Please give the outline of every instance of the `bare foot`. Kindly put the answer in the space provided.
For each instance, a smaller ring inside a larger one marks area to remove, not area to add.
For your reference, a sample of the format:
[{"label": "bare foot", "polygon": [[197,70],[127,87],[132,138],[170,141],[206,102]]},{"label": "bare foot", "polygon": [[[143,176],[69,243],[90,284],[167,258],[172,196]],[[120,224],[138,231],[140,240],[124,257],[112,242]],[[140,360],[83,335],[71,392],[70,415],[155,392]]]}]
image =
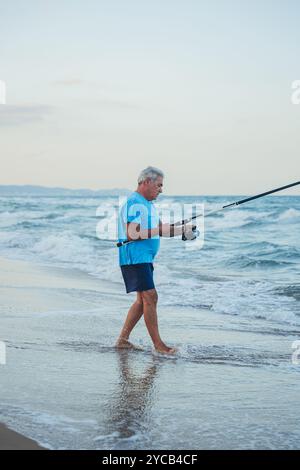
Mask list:
[{"label": "bare foot", "polygon": [[124,338],[119,338],[115,346],[118,349],[127,349],[142,350],[142,348],[133,344],[126,339]]},{"label": "bare foot", "polygon": [[165,345],[166,344],[161,344],[155,347],[156,352],[163,354],[175,354],[177,352],[177,348],[171,348]]}]

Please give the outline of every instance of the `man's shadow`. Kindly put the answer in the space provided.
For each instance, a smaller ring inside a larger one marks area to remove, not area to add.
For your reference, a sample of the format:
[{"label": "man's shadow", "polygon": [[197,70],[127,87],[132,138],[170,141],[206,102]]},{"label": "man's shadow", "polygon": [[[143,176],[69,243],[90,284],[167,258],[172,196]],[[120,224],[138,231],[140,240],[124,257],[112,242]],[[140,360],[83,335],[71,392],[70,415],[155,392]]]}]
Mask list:
[{"label": "man's shadow", "polygon": [[155,394],[155,379],[160,364],[155,358],[151,358],[151,362],[144,366],[142,371],[140,368],[140,363],[137,358],[139,353],[127,350],[119,350],[117,353],[119,369],[119,376],[116,388],[113,392],[109,401],[106,405],[106,431],[110,434],[114,435],[118,438],[127,439],[147,429],[151,418],[151,412]]}]

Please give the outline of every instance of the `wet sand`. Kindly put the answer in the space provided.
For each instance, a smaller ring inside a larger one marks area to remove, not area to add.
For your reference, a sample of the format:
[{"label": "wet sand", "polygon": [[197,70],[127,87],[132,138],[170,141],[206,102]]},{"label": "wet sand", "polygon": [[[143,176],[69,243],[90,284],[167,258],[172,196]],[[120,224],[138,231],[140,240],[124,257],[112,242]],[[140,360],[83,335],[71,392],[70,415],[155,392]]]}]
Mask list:
[{"label": "wet sand", "polygon": [[291,362],[292,342],[300,337],[300,330],[292,326],[268,322],[259,319],[215,314],[208,309],[159,306],[159,318],[162,336],[169,345],[180,348],[175,358],[155,355],[143,321],[138,324],[131,340],[144,348],[142,352],[118,352],[113,346],[122,325],[132,297],[126,296],[122,285],[107,283],[79,271],[35,265],[31,263],[0,259],[0,339],[6,346],[6,365],[0,364],[0,421],[21,434],[0,426],[0,449],[37,449],[41,447],[24,435],[32,438],[48,449],[299,449],[299,367]]},{"label": "wet sand", "polygon": [[39,446],[36,442],[16,432],[9,429],[4,425],[0,423],[0,450],[44,450],[43,447]]}]

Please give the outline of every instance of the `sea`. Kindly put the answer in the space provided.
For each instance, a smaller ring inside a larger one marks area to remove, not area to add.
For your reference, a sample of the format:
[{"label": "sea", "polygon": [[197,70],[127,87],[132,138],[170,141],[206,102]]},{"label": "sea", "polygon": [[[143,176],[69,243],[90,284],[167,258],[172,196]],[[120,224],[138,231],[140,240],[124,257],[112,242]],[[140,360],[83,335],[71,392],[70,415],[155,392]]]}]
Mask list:
[{"label": "sea", "polygon": [[[271,319],[281,323],[300,324],[300,268],[300,197],[287,196],[267,197],[205,217],[206,214],[243,197],[186,197],[162,197],[156,204],[165,214],[165,208],[179,205],[204,206],[204,231],[201,229],[201,243],[190,241],[184,242],[178,237],[171,239],[161,239],[161,248],[155,262],[157,288],[159,292],[161,305],[171,305],[181,307],[204,308],[221,314]],[[0,197],[0,255],[55,266],[78,269],[103,280],[118,284],[121,292],[123,283],[118,265],[118,250],[114,236],[114,222],[120,199],[112,197],[90,198],[58,197]]]},{"label": "sea", "polygon": [[85,197],[57,195],[37,197],[30,195],[0,196],[0,257],[25,262],[49,272],[72,273],[91,283],[91,288],[68,287],[52,289],[51,296],[64,294],[70,301],[65,309],[42,308],[35,311],[16,306],[0,300],[0,339],[8,345],[7,356],[15,359],[0,367],[0,420],[50,448],[123,449],[225,449],[299,448],[300,340],[300,196],[270,196],[208,214],[247,196],[161,196],[154,202],[166,223],[169,208],[188,206],[200,206],[203,215],[197,219],[200,237],[193,241],[182,241],[180,237],[161,239],[160,251],[154,261],[154,277],[159,299],[158,315],[163,337],[167,343],[179,349],[176,358],[166,358],[154,353],[143,322],[137,327],[134,340],[145,352],[116,353],[113,345],[135,294],[126,294],[118,263],[116,216],[120,202],[117,196]]}]

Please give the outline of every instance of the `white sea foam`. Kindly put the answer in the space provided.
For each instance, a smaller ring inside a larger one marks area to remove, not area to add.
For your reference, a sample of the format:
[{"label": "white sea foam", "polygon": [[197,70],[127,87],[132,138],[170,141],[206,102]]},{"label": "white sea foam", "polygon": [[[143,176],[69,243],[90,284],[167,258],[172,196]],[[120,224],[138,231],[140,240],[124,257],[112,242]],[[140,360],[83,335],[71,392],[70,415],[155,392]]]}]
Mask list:
[{"label": "white sea foam", "polygon": [[289,208],[279,215],[278,220],[279,220],[298,219],[300,216],[300,210],[295,209],[293,208]]},{"label": "white sea foam", "polygon": [[45,212],[39,211],[33,211],[35,212],[27,211],[19,211],[17,212],[5,211],[0,213],[0,226],[4,228],[5,227],[9,227],[17,224],[18,223],[30,220],[38,219],[38,218],[43,216]]},{"label": "white sea foam", "polygon": [[64,232],[59,234],[46,236],[34,244],[31,250],[34,252],[47,259],[52,258],[61,261],[68,262],[83,263],[86,256],[88,257],[94,254],[94,248],[85,240],[69,232]]},{"label": "white sea foam", "polygon": [[[155,262],[154,277],[160,294],[160,301],[168,303],[175,302],[185,305],[211,305],[212,310],[228,314],[258,316],[266,318],[298,323],[297,305],[286,302],[286,296],[277,297],[272,290],[272,276],[279,270],[282,275],[294,269],[290,277],[295,277],[296,261],[299,250],[296,245],[298,238],[297,223],[300,213],[298,206],[287,208],[276,199],[273,205],[269,202],[266,206],[262,202],[258,211],[251,208],[235,208],[226,210],[205,219],[205,229],[211,237],[202,250],[188,251],[180,239],[161,240],[161,251]],[[107,281],[121,283],[122,279],[118,265],[118,250],[115,245],[115,213],[118,203],[118,198],[105,198],[93,199],[56,197],[54,198],[16,198],[4,201],[0,221],[3,225],[3,229],[0,233],[0,248],[1,254],[85,271]],[[271,234],[265,230],[268,222],[276,223],[289,221],[289,240],[284,232],[277,233],[276,244],[266,245]],[[248,275],[265,275],[270,282],[270,289],[265,293],[257,284],[254,288],[248,280]],[[109,229],[101,241],[97,230],[97,223],[102,222]],[[171,200],[163,199],[157,204],[167,208],[172,203],[180,203],[182,199],[175,197]],[[206,213],[219,207],[217,202],[204,203]],[[251,235],[246,235],[249,243],[245,243],[245,231],[243,227],[249,223],[253,224]],[[260,223],[259,233],[255,231],[255,222]],[[27,221],[34,221],[34,226],[23,224]],[[48,217],[55,214],[55,218]]]}]

